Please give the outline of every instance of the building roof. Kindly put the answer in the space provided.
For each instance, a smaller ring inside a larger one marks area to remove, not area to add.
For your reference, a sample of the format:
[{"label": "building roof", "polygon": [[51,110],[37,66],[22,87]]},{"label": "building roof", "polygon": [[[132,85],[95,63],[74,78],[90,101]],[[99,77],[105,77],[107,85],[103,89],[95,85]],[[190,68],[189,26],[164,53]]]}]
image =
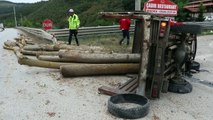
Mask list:
[{"label": "building roof", "polygon": [[212,2],[212,0],[195,0],[197,1],[189,2],[188,5],[192,4],[196,4],[208,2]]},{"label": "building roof", "polygon": [[203,3],[203,6],[206,7],[213,7],[213,0],[196,0],[198,1],[194,1],[187,4],[184,8],[190,12],[199,12],[200,3]]},{"label": "building roof", "polygon": [[184,8],[190,12],[196,13],[199,12],[199,8]]},{"label": "building roof", "polygon": [[[192,5],[188,5],[183,8],[189,8],[192,7],[190,8],[198,7],[201,5],[199,4],[196,4]],[[210,3],[204,3],[203,6],[213,6],[213,2],[208,2]]]}]

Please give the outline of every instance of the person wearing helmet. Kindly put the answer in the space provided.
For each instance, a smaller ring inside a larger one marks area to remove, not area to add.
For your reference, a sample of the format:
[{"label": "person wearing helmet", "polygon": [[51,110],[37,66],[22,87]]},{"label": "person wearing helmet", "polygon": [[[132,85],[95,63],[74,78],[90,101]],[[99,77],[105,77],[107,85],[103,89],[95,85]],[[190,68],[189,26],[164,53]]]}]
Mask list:
[{"label": "person wearing helmet", "polygon": [[68,44],[71,45],[72,37],[74,35],[76,42],[77,46],[79,46],[78,37],[77,39],[78,30],[80,25],[80,21],[78,16],[75,14],[73,9],[69,9],[68,14],[69,12],[69,19],[68,17],[69,27],[69,35]]}]

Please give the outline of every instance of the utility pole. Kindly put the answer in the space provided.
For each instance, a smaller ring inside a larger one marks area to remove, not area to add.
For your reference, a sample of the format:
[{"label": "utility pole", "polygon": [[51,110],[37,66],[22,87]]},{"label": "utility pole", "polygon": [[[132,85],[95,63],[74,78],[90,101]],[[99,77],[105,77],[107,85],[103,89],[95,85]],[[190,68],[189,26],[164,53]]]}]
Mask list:
[{"label": "utility pole", "polygon": [[141,11],[141,0],[135,0],[135,11]]},{"label": "utility pole", "polygon": [[23,21],[22,14],[20,14],[21,20],[21,26],[23,26]]},{"label": "utility pole", "polygon": [[15,26],[16,28],[17,26],[16,13],[15,6],[13,6],[14,14]]}]

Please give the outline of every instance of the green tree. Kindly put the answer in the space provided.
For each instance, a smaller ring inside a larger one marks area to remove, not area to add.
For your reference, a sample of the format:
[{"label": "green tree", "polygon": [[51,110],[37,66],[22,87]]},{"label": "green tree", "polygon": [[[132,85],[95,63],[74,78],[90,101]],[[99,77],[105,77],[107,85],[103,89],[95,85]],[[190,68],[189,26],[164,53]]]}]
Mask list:
[{"label": "green tree", "polygon": [[184,9],[184,5],[185,7],[188,3],[188,0],[173,0],[175,4],[176,3],[178,6],[178,13],[176,17],[175,17],[177,21],[183,22],[184,21],[187,19],[187,13]]},{"label": "green tree", "polygon": [[123,7],[125,11],[134,11],[135,7],[135,0],[122,0]]},{"label": "green tree", "polygon": [[202,2],[199,7],[199,14],[197,20],[198,21],[204,21],[204,15],[203,14],[205,9],[205,5],[204,7]]},{"label": "green tree", "polygon": [[25,17],[23,19],[23,26],[29,27],[33,27],[33,25],[32,21],[31,21]]}]

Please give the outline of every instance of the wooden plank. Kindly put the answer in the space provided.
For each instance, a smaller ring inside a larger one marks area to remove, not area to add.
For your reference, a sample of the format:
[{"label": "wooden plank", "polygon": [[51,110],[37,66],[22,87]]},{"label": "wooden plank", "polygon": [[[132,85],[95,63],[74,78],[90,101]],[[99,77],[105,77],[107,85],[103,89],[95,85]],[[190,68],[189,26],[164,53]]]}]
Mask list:
[{"label": "wooden plank", "polygon": [[136,80],[138,79],[133,79],[135,80],[130,80],[132,81],[120,90],[127,91],[129,90],[127,89],[130,89],[135,83],[136,85],[138,81]]},{"label": "wooden plank", "polygon": [[[147,81],[147,72],[148,68],[147,70],[148,63],[149,59],[148,61],[149,56],[150,42],[151,42],[150,39],[151,28],[150,27],[152,19],[151,16],[145,16],[144,14],[143,19],[144,17],[143,22],[143,31],[142,33],[143,37],[141,39],[141,56],[140,67],[138,79],[139,80],[139,84],[138,88],[137,93],[138,94],[145,96],[145,89],[147,84],[146,79]],[[155,33],[153,33],[153,34],[157,34]]]},{"label": "wooden plank", "polygon": [[122,89],[133,81],[135,81],[133,80],[137,78],[133,78],[129,80],[120,86],[119,89]]},{"label": "wooden plank", "polygon": [[118,94],[125,93],[127,92],[123,91],[122,91],[118,89],[114,89],[106,86],[101,86],[103,87],[98,88],[98,90],[100,94],[103,94],[111,96]]},{"label": "wooden plank", "polygon": [[136,93],[136,90],[138,86],[138,83],[137,83],[133,85],[128,91],[131,93]]},{"label": "wooden plank", "polygon": [[129,92],[134,93],[136,93],[136,89],[138,86],[138,80],[136,76],[135,78],[133,78],[129,80],[123,84],[119,87],[117,88],[112,88],[105,86],[101,86],[103,87],[98,88],[99,93],[102,94],[108,95],[111,96],[118,94],[125,93],[131,93]]}]

